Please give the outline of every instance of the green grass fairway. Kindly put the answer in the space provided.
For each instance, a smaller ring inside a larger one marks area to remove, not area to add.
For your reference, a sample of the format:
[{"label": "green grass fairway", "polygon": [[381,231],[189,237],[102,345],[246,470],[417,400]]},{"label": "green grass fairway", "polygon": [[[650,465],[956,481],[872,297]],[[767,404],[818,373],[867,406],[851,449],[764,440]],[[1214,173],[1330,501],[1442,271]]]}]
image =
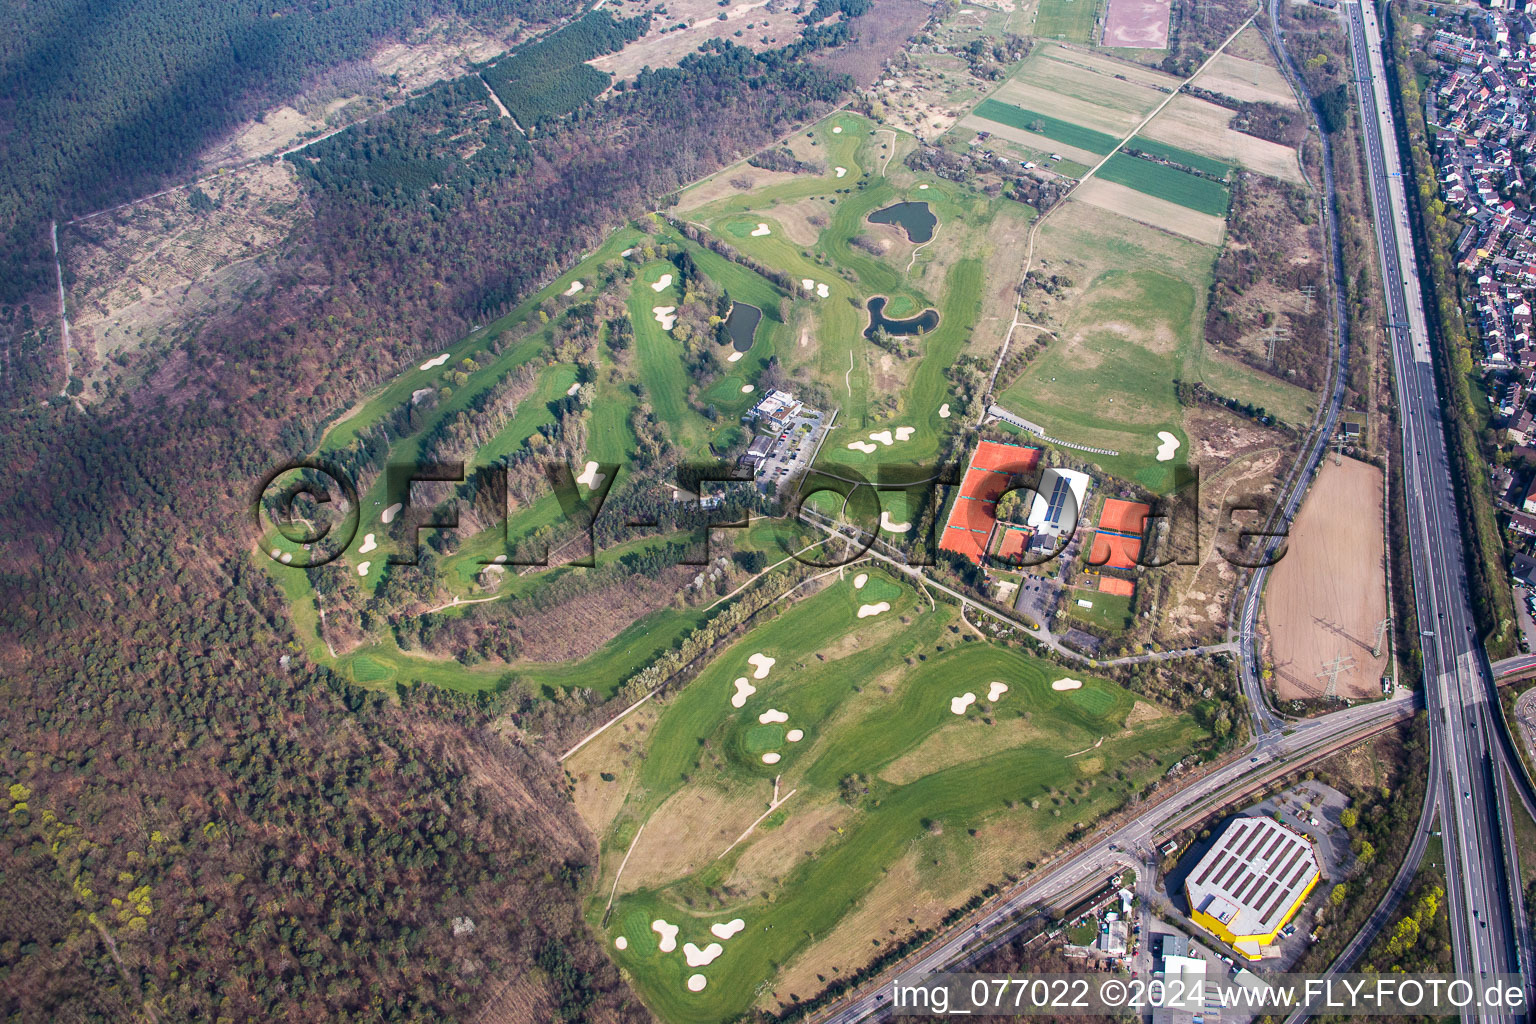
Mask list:
[{"label": "green grass fairway", "polygon": [[1218,183],[1166,165],[1158,164],[1122,153],[1115,153],[1098,172],[1103,178],[1199,212],[1225,217],[1229,202],[1229,194],[1226,187]]},{"label": "green grass fairway", "polygon": [[1046,39],[1057,39],[1084,44],[1092,44],[1096,21],[1102,5],[1096,0],[1040,0],[1034,24],[1034,35]]},{"label": "green grass fairway", "polygon": [[380,682],[389,678],[393,675],[393,670],[387,665],[367,655],[360,654],[353,657],[350,663],[351,673],[354,680],[362,684],[367,684]]},{"label": "green grass fairway", "polygon": [[[978,117],[1014,128],[1035,133],[1073,147],[1103,155],[1111,152],[1119,140],[1109,134],[994,99],[988,98],[978,105],[974,112]],[[1029,126],[1035,124],[1042,126],[1038,130]]]},{"label": "green grass fairway", "polygon": [[1184,166],[1223,178],[1227,177],[1234,168],[1231,163],[1199,154],[1165,143],[1149,139],[1138,135],[1131,139],[1126,147],[1179,163]]},{"label": "green grass fairway", "polygon": [[[604,934],[627,939],[626,950],[610,949],[653,1011],[672,1024],[734,1020],[801,954],[815,959],[821,942],[905,857],[930,866],[918,875],[923,893],[904,891],[902,897],[961,900],[993,879],[965,869],[995,855],[1014,867],[1059,843],[1076,822],[1090,822],[1123,803],[1200,740],[1192,719],[1167,713],[1125,729],[1134,696],[1114,685],[987,643],[958,643],[949,606],[931,610],[909,587],[863,565],[869,579],[857,590],[851,575],[749,633],[670,699],[643,736],[644,750],[625,755],[620,744],[593,743],[567,765],[578,778],[607,771],[628,788],[624,806],[603,836],[606,878],[598,880],[589,912],[599,925],[615,868],[644,824],[631,866],[645,882],[620,886]],[[747,824],[764,811],[776,775],[783,795],[794,789],[772,830],[760,829],[722,855],[730,841],[688,829],[690,807],[737,808]],[[682,945],[715,942],[708,926],[738,917],[746,924],[710,966],[688,968]],[[660,918],[680,927],[676,952],[660,953],[650,923]],[[758,652],[777,659],[765,678],[756,679],[749,657]],[[758,688],[738,710],[730,701],[741,676]],[[875,599],[892,602],[892,610],[859,620],[857,609]],[[1069,674],[1085,683],[1079,691],[1055,692],[1050,682]],[[684,983],[694,972],[706,975],[707,988],[695,994]],[[950,702],[967,691],[978,699],[956,715]],[[986,699],[993,680],[1009,688],[994,704]],[[869,791],[849,794],[842,784],[852,777]],[[770,708],[787,716],[787,722],[759,721]],[[790,845],[756,849],[788,833]],[[805,732],[799,743],[786,738],[793,728]],[[763,764],[764,753],[781,755],[777,764]],[[829,817],[837,829],[807,823]]]}]

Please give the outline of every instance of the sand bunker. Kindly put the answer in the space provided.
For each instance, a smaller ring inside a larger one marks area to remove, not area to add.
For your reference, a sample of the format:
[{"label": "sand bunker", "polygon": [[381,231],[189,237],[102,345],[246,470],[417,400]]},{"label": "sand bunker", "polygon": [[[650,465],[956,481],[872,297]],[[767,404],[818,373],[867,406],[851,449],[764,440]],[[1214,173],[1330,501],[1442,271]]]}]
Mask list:
[{"label": "sand bunker", "polygon": [[854,585],[855,589],[861,589],[866,583],[868,579],[868,573],[859,573],[854,580]]},{"label": "sand bunker", "polygon": [[292,562],[293,558],[293,554],[290,552],[283,552],[280,557],[280,561],[284,564],[288,564]]},{"label": "sand bunker", "polygon": [[975,702],[976,698],[975,694],[971,692],[966,692],[962,696],[956,697],[951,700],[950,708],[953,714],[958,715],[963,715],[968,707]]},{"label": "sand bunker", "polygon": [[1009,688],[1007,684],[997,681],[993,681],[990,685],[987,698],[988,701],[995,703]]},{"label": "sand bunker", "polygon": [[805,290],[810,291],[814,290],[815,282],[811,279],[801,279],[802,285]]},{"label": "sand bunker", "polygon": [[844,167],[839,166],[835,168],[836,176],[838,179],[846,175],[847,171],[848,170]]},{"label": "sand bunker", "polygon": [[652,924],[652,929],[660,935],[659,948],[661,952],[670,952],[676,949],[676,938],[679,930],[678,926],[670,924],[662,919],[655,919]]},{"label": "sand bunker", "polygon": [[739,351],[735,351],[730,354],[727,359],[727,362],[732,363],[739,361],[743,357],[744,353]]},{"label": "sand bunker", "polygon": [[930,186],[927,184],[922,184],[918,186],[919,190],[927,190]]},{"label": "sand bunker", "polygon": [[450,357],[450,353],[444,353],[427,361],[420,365],[420,370],[426,370],[445,364]]},{"label": "sand bunker", "polygon": [[766,236],[771,234],[769,226],[765,223],[759,222],[756,228],[751,232],[751,236],[756,237]]},{"label": "sand bunker", "polygon": [[888,511],[882,509],[880,520],[880,525],[881,529],[895,533],[907,533],[911,528],[911,522],[895,522],[891,519]]},{"label": "sand bunker", "polygon": [[841,134],[842,130],[841,126],[835,126],[831,129],[833,134]]},{"label": "sand bunker", "polygon": [[621,951],[627,949],[627,938],[621,935],[616,938],[614,942],[615,948]]},{"label": "sand bunker", "polygon": [[687,988],[692,992],[698,992],[703,990],[707,984],[707,980],[704,975],[696,973],[689,977],[687,981]]},{"label": "sand bunker", "polygon": [[769,765],[777,764],[782,757],[776,752],[770,752],[762,755],[762,762]]},{"label": "sand bunker", "polygon": [[683,949],[688,967],[697,967],[706,966],[723,953],[723,947],[718,943],[712,942],[702,949],[690,942],[685,944]]},{"label": "sand bunker", "polygon": [[735,680],[735,693],[731,699],[732,707],[741,708],[744,704],[747,698],[756,692],[756,688],[749,683],[746,677],[740,677]]},{"label": "sand bunker", "polygon": [[900,426],[895,429],[895,439],[898,441],[907,441],[915,432],[915,428],[910,426]]},{"label": "sand bunker", "polygon": [[816,286],[816,294],[820,297],[825,298],[829,297],[829,292],[828,285],[819,282]]},{"label": "sand bunker", "polygon": [[575,279],[563,294],[568,297],[574,295],[582,290],[584,286],[582,281]]},{"label": "sand bunker", "polygon": [[371,561],[362,561],[357,567],[358,576],[363,577],[367,576],[371,565]]},{"label": "sand bunker", "polygon": [[722,940],[728,940],[736,934],[744,929],[744,920],[737,918],[725,923],[718,923],[711,926],[710,930],[713,935]]},{"label": "sand bunker", "polygon": [[596,472],[600,463],[588,460],[582,472],[576,479],[577,483],[596,489],[605,478],[605,474]]},{"label": "sand bunker", "polygon": [[770,708],[759,716],[759,720],[760,724],[784,723],[788,721],[788,714],[779,710]]},{"label": "sand bunker", "polygon": [[412,392],[411,399],[411,403],[413,406],[421,403],[428,396],[434,394],[435,389],[430,386],[425,388],[417,389]]},{"label": "sand bunker", "polygon": [[1061,678],[1052,683],[1052,689],[1058,691],[1069,691],[1081,688],[1083,684],[1081,680],[1070,678]]},{"label": "sand bunker", "polygon": [[1156,460],[1162,462],[1171,460],[1180,445],[1179,439],[1171,433],[1166,431],[1158,431],[1159,443],[1156,455]]},{"label": "sand bunker", "polygon": [[653,315],[657,322],[662,326],[664,330],[670,331],[674,328],[676,321],[676,307],[672,306],[653,307]]},{"label": "sand bunker", "polygon": [[749,394],[755,391],[755,386],[751,384],[742,385],[741,393],[745,394]]},{"label": "sand bunker", "polygon": [[493,560],[493,564],[505,564],[507,561],[507,555],[503,554],[498,554]]},{"label": "sand bunker", "polygon": [[658,293],[666,289],[671,284],[673,279],[671,273],[667,273],[662,275],[660,279],[651,285],[653,291]]},{"label": "sand bunker", "polygon": [[369,533],[365,535],[364,542],[359,549],[359,554],[366,554],[373,550],[377,547],[374,533]]},{"label": "sand bunker", "polygon": [[786,741],[793,743],[798,742],[803,738],[804,734],[803,730],[799,729],[792,729],[787,732],[786,737]]},{"label": "sand bunker", "polygon": [[877,446],[868,442],[862,441],[853,441],[846,446],[850,449],[855,450],[868,454],[873,453],[877,450]]},{"label": "sand bunker", "polygon": [[880,442],[882,444],[888,446],[892,445],[894,441],[890,430],[882,430],[884,431],[873,432],[868,435],[871,440]]},{"label": "sand bunker", "polygon": [[951,408],[949,403],[945,403],[940,406],[939,413],[940,418],[946,419],[950,417],[951,413]]},{"label": "sand bunker", "polygon": [[282,553],[279,548],[274,547],[270,551],[270,556],[274,559],[279,559]]},{"label": "sand bunker", "polygon": [[635,250],[634,248],[627,248],[619,254],[621,258],[626,258],[630,256]]},{"label": "sand bunker", "polygon": [[883,601],[873,604],[866,604],[861,606],[856,616],[861,619],[879,614],[890,609],[890,603]]},{"label": "sand bunker", "polygon": [[566,393],[567,397],[574,396],[579,390],[581,385],[580,382],[575,382],[568,388]]},{"label": "sand bunker", "polygon": [[393,519],[403,508],[403,503],[395,503],[385,509],[381,516],[381,521],[386,525],[390,523]]},{"label": "sand bunker", "polygon": [[754,678],[761,680],[767,677],[771,668],[776,663],[776,659],[758,652],[749,657],[748,661],[755,669]]}]

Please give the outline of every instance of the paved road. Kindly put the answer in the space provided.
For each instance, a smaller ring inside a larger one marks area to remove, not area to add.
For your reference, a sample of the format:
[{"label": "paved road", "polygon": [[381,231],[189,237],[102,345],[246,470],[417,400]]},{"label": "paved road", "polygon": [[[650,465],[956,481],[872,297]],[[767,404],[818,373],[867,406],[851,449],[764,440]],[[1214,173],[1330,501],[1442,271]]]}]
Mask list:
[{"label": "paved road", "polygon": [[1508,817],[1508,799],[1492,739],[1498,730],[1496,696],[1472,616],[1457,510],[1402,179],[1392,110],[1388,100],[1380,33],[1372,7],[1347,1],[1345,11],[1362,120],[1374,223],[1386,296],[1398,403],[1404,438],[1404,472],[1412,569],[1422,644],[1432,743],[1442,759],[1431,779],[1444,820],[1448,893],[1457,971],[1474,973],[1521,972],[1528,962],[1523,904]]}]

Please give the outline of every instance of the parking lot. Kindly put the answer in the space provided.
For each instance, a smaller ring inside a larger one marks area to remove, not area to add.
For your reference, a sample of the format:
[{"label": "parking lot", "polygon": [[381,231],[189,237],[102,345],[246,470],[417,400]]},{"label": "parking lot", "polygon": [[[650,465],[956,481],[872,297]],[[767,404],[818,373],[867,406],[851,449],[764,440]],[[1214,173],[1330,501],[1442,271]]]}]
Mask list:
[{"label": "parking lot", "polygon": [[788,420],[780,433],[780,441],[772,455],[762,461],[757,470],[758,487],[767,494],[781,489],[808,469],[826,432],[823,422],[826,417],[821,412],[803,408],[801,413]]}]

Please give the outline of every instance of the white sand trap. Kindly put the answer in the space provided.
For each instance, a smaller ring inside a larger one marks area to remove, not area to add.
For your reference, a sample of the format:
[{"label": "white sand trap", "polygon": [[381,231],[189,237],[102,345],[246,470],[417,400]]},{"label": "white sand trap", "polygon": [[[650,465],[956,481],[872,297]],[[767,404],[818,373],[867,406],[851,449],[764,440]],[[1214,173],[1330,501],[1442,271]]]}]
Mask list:
[{"label": "white sand trap", "polygon": [[900,426],[895,429],[895,437],[896,441],[907,441],[915,432],[915,428],[910,426]]},{"label": "white sand trap", "polygon": [[584,286],[583,282],[575,279],[563,294],[568,297],[574,295],[582,290]]},{"label": "white sand trap", "polygon": [[1009,688],[1007,684],[997,681],[993,681],[990,685],[987,698],[989,702],[995,703]]},{"label": "white sand trap", "polygon": [[619,254],[621,258],[626,258],[636,251],[634,248],[627,248]]},{"label": "white sand trap", "polygon": [[945,419],[949,418],[951,414],[951,408],[949,403],[945,403],[940,406],[939,413],[940,418]]},{"label": "white sand trap", "polygon": [[696,973],[689,977],[687,981],[687,988],[692,992],[699,992],[703,990],[707,984],[706,976]]},{"label": "white sand trap", "polygon": [[504,554],[498,554],[493,560],[493,564],[505,564],[507,561],[507,556]]},{"label": "white sand trap", "polygon": [[854,585],[855,589],[861,589],[867,583],[868,577],[868,573],[859,573],[854,580]]},{"label": "white sand trap", "polygon": [[907,533],[911,528],[911,522],[896,522],[891,519],[888,511],[882,509],[880,520],[880,527],[884,530],[895,533]]},{"label": "white sand trap", "polygon": [[882,430],[884,431],[873,432],[868,435],[872,441],[877,441],[886,446],[891,446],[894,442],[892,434],[890,430]]},{"label": "white sand trap", "polygon": [[882,601],[877,603],[861,605],[856,616],[861,619],[877,615],[890,609],[889,602]]},{"label": "white sand trap", "polygon": [[1082,681],[1074,678],[1061,678],[1052,683],[1052,689],[1058,691],[1068,691],[1077,689],[1082,687]]},{"label": "white sand trap", "polygon": [[1159,444],[1156,456],[1157,461],[1163,462],[1171,460],[1180,445],[1179,439],[1171,433],[1166,431],[1158,431]]},{"label": "white sand trap", "polygon": [[615,948],[621,951],[627,949],[627,938],[621,935],[616,938],[614,942]]},{"label": "white sand trap", "polygon": [[741,393],[748,394],[755,392],[755,386],[751,384],[742,385]]},{"label": "white sand trap", "polygon": [[847,172],[847,168],[839,166],[835,168],[836,176],[837,178],[841,178],[845,176]]},{"label": "white sand trap", "polygon": [[856,450],[866,454],[874,453],[877,449],[876,445],[863,441],[853,441],[846,446],[850,449]]},{"label": "white sand trap", "polygon": [[831,129],[833,134],[841,134],[842,130],[841,126],[835,126]]},{"label": "white sand trap", "polygon": [[363,577],[367,576],[371,565],[371,561],[362,561],[357,567],[358,576]]},{"label": "white sand trap", "polygon": [[586,461],[582,474],[576,477],[576,482],[593,489],[599,486],[605,478],[605,474],[597,472],[599,464],[595,461]]},{"label": "white sand trap", "polygon": [[381,521],[386,525],[390,523],[403,507],[403,503],[395,503],[385,509],[381,516]]},{"label": "white sand trap", "polygon": [[653,315],[657,322],[662,326],[664,330],[670,331],[674,328],[676,321],[676,317],[675,313],[676,307],[672,306],[653,307]]},{"label": "white sand trap", "polygon": [[744,353],[739,351],[734,351],[728,357],[726,362],[733,363],[738,361],[743,357]]},{"label": "white sand trap", "polygon": [[803,730],[799,729],[792,729],[787,732],[786,737],[787,741],[793,743],[799,742],[803,738],[804,734]]},{"label": "white sand trap", "polygon": [[697,967],[706,966],[715,960],[723,951],[723,947],[718,943],[712,942],[702,949],[690,942],[685,944],[683,949],[688,967]]},{"label": "white sand trap", "polygon": [[927,190],[930,186],[927,184],[922,184],[918,186],[920,190]]},{"label": "white sand trap", "polygon": [[771,765],[778,763],[782,756],[776,752],[770,752],[762,755],[762,762],[766,764]]},{"label": "white sand trap", "polygon": [[968,707],[975,702],[976,698],[975,694],[971,692],[966,692],[961,696],[953,698],[950,705],[952,713],[956,715],[963,715]]},{"label": "white sand trap", "polygon": [[735,682],[735,692],[731,699],[732,707],[741,708],[744,704],[747,698],[756,692],[756,688],[749,683],[746,677],[739,677]]},{"label": "white sand trap", "polygon": [[819,282],[816,286],[816,294],[820,297],[825,298],[829,297],[829,290],[828,285]]},{"label": "white sand trap", "polygon": [[802,286],[805,290],[810,291],[814,290],[815,286],[815,283],[813,279],[801,279]]},{"label": "white sand trap", "polygon": [[759,716],[759,720],[760,724],[784,723],[788,721],[788,714],[779,710],[770,708]]},{"label": "white sand trap", "polygon": [[289,552],[283,552],[280,557],[280,561],[284,564],[288,564],[292,562],[294,556]]},{"label": "white sand trap", "polygon": [[567,397],[574,396],[579,390],[581,386],[580,382],[574,382],[568,389],[566,393]]},{"label": "white sand trap", "polygon": [[659,950],[663,952],[670,952],[676,949],[676,938],[679,930],[678,926],[670,924],[662,919],[655,919],[652,924],[652,929],[660,935]]},{"label": "white sand trap", "polygon": [[751,237],[760,237],[770,235],[771,231],[769,227],[766,223],[759,222],[757,226],[751,233]]},{"label": "white sand trap", "polygon": [[658,293],[669,287],[672,282],[673,278],[670,272],[662,275],[660,279],[651,285],[653,291]]},{"label": "white sand trap", "polygon": [[776,659],[758,652],[749,657],[748,662],[755,667],[754,678],[761,680],[767,677],[771,668],[776,663]]},{"label": "white sand trap", "polygon": [[445,364],[450,357],[450,353],[444,353],[427,361],[420,365],[420,370],[426,370]]},{"label": "white sand trap", "polygon": [[728,922],[711,925],[710,931],[716,937],[722,940],[728,940],[736,934],[744,929],[745,925],[743,919],[737,918]]},{"label": "white sand trap", "polygon": [[366,554],[374,550],[377,546],[374,533],[369,533],[365,535],[364,542],[359,549],[359,554]]},{"label": "white sand trap", "polygon": [[274,547],[270,551],[270,556],[274,559],[279,559],[282,553],[279,548]]}]

